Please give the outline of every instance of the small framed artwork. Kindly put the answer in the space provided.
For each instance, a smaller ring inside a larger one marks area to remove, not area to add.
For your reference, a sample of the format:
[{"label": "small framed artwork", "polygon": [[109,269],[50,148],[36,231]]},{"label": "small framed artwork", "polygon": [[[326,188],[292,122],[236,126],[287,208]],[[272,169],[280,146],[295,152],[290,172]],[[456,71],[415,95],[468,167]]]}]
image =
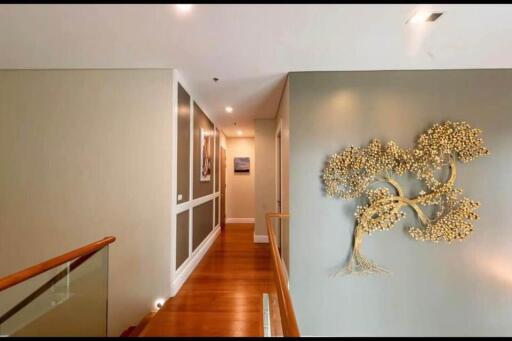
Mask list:
[{"label": "small framed artwork", "polygon": [[248,157],[235,157],[234,160],[234,172],[237,173],[246,173],[250,172],[250,158]]},{"label": "small framed artwork", "polygon": [[205,129],[201,127],[200,134],[200,146],[201,150],[200,157],[200,182],[210,182],[211,173],[212,159],[211,155],[210,136],[209,132]]}]

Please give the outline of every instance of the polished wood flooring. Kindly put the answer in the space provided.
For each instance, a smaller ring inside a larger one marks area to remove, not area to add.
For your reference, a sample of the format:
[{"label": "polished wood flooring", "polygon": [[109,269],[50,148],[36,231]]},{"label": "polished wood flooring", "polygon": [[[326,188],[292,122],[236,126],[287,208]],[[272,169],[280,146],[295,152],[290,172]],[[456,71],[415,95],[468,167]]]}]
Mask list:
[{"label": "polished wood flooring", "polygon": [[228,224],[176,296],[168,300],[165,304],[147,324],[139,336],[263,336],[263,309],[262,296],[264,292],[275,294],[270,249],[268,244],[254,244],[253,239],[253,224]]}]

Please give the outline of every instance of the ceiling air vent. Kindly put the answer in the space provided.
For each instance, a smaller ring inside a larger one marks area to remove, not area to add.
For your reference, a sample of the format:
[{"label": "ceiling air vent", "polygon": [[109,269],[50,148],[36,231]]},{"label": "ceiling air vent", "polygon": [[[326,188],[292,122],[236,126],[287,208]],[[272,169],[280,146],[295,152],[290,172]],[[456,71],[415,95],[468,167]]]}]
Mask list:
[{"label": "ceiling air vent", "polygon": [[418,12],[405,23],[410,23],[414,24],[416,23],[433,22],[437,20],[443,13],[444,12]]},{"label": "ceiling air vent", "polygon": [[428,21],[432,22],[437,20],[443,13],[441,12],[435,12],[437,13],[432,13],[427,19],[426,21]]}]

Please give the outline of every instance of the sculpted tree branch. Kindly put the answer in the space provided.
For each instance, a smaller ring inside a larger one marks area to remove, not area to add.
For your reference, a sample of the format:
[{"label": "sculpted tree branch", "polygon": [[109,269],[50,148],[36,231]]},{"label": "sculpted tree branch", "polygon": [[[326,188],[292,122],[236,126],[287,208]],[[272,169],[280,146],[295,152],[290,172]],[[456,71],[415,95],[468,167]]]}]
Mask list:
[{"label": "sculpted tree branch", "polygon": [[[418,138],[415,149],[402,149],[392,141],[383,146],[379,140],[373,139],[368,146],[361,148],[352,146],[330,157],[322,175],[327,194],[332,197],[350,199],[363,195],[369,200],[367,205],[357,207],[355,214],[357,224],[355,230],[352,256],[344,270],[348,273],[369,273],[386,271],[360,254],[362,240],[365,233],[370,235],[374,231],[388,230],[406,216],[402,209],[407,206],[415,212],[421,225],[420,227],[410,227],[408,231],[413,239],[432,242],[460,240],[467,238],[473,230],[473,225],[469,222],[479,218],[474,212],[480,204],[467,198],[459,198],[462,190],[454,188],[457,172],[456,161],[468,162],[480,156],[488,154],[488,150],[483,146],[483,141],[479,136],[482,131],[470,127],[467,123],[447,121],[433,126]],[[428,193],[422,190],[415,198],[407,198],[400,184],[391,174],[403,175],[407,173],[414,174],[424,185]],[[449,166],[450,175],[445,183],[434,177],[434,172]],[[429,218],[422,208],[433,204],[439,207],[434,218]],[[392,187],[396,193],[392,194],[388,187],[369,188],[379,183],[386,183]]]}]

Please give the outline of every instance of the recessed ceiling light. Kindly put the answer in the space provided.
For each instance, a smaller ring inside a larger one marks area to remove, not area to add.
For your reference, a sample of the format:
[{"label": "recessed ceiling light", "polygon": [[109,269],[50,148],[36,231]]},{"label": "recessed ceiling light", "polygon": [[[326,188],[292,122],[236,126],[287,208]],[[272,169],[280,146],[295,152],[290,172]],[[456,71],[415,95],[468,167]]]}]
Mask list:
[{"label": "recessed ceiling light", "polygon": [[409,23],[417,23],[432,22],[438,19],[443,13],[441,12],[418,12],[406,22]]},{"label": "recessed ceiling light", "polygon": [[180,10],[182,12],[188,12],[192,7],[192,5],[190,4],[179,4],[177,5],[176,5],[179,11]]},{"label": "recessed ceiling light", "polygon": [[241,136],[243,133],[241,130],[238,130],[237,133],[237,135]]},{"label": "recessed ceiling light", "polygon": [[232,113],[233,112],[233,108],[231,106],[227,106],[226,105],[225,110],[227,113]]}]

